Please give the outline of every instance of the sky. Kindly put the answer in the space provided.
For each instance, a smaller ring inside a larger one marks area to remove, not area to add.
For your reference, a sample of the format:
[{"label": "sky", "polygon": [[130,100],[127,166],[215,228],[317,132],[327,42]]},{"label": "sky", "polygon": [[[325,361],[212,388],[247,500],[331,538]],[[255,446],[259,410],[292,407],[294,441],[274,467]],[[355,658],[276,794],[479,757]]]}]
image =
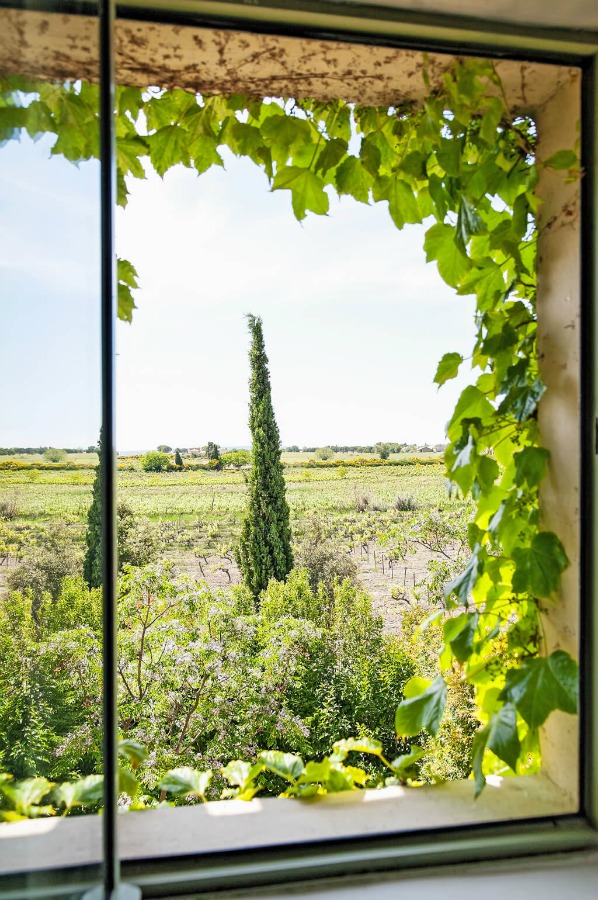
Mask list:
[{"label": "sky", "polygon": [[[249,336],[245,314],[262,316],[275,410],[283,445],[370,444],[379,440],[439,443],[464,379],[449,383],[439,391],[432,382],[439,358],[449,350],[469,354],[473,339],[473,300],[454,295],[422,253],[424,228],[410,225],[398,233],[384,203],[368,206],[332,195],[329,216],[294,220],[288,191],[271,192],[265,176],[250,162],[225,155],[226,169],[214,168],[200,177],[182,167],[132,183],[128,207],[117,211],[117,251],[137,267],[140,283],[132,325],[117,324],[117,443],[120,452],[148,450],[162,444],[185,447],[205,445],[209,439],[225,447],[250,445],[247,421]],[[82,163],[78,168],[57,157],[49,159],[49,138],[33,144],[27,137],[0,148],[0,446],[86,446],[96,442],[99,426],[99,199],[97,162]]]}]

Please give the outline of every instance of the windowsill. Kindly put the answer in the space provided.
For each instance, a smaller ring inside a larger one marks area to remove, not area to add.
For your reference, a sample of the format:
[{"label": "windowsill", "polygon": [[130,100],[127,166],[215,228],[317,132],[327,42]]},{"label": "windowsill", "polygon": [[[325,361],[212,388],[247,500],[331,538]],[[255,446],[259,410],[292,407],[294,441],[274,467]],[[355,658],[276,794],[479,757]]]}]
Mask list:
[{"label": "windowsill", "polygon": [[[472,780],[418,788],[396,788],[337,794],[310,801],[284,800],[270,798],[248,802],[228,801],[126,814],[119,819],[119,841],[122,860],[162,858],[235,849],[242,850],[305,842],[315,842],[470,825],[561,815],[578,811],[567,795],[544,775],[491,780],[481,797],[474,801]],[[13,874],[36,870],[93,864],[101,860],[101,816],[29,820],[0,826],[0,853],[2,874]]]}]

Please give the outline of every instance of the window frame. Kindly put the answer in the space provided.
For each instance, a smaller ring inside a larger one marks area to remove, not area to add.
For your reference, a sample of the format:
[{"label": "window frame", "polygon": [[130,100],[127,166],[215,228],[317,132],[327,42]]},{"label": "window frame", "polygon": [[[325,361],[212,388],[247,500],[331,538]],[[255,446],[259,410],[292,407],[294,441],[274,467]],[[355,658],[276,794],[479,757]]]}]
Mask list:
[{"label": "window frame", "polygon": [[[595,387],[598,382],[595,324],[598,277],[598,34],[576,30],[537,28],[477,19],[330,0],[301,0],[241,3],[225,0],[121,0],[115,14],[123,18],[360,43],[464,55],[493,56],[578,66],[582,73],[582,125],[581,158],[585,175],[581,187],[581,340],[580,465],[581,484],[580,635],[580,804],[578,814],[510,822],[420,831],[416,833],[330,841],[323,844],[297,843],[276,847],[192,855],[166,860],[151,859],[121,863],[124,880],[141,886],[144,896],[163,896],[182,892],[244,888],[355,874],[579,850],[598,846],[598,779],[592,762],[598,759],[598,691],[591,687],[598,684],[598,611],[593,598],[598,586],[596,508],[594,493],[598,477],[598,424]],[[116,807],[115,534],[114,331],[115,316],[114,225],[113,30],[114,0],[95,3],[61,0],[0,0],[0,6],[96,16],[98,5],[103,14],[100,18],[102,189],[102,400],[105,455],[103,510],[105,609],[104,627],[105,715],[104,769],[110,792],[104,818],[105,891],[112,891],[119,883]],[[0,887],[0,898],[71,895],[97,882],[96,865],[9,877]]]}]

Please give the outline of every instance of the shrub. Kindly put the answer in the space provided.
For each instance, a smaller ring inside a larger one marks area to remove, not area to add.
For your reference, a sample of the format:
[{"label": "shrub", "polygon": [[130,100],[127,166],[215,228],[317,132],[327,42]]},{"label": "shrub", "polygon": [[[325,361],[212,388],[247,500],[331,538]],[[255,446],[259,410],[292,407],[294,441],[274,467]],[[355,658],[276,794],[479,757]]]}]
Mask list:
[{"label": "shrub", "polygon": [[356,491],[354,500],[355,508],[357,512],[364,512],[368,510],[371,503],[371,499],[370,495],[362,491]]},{"label": "shrub", "polygon": [[149,451],[141,456],[141,466],[144,471],[159,472],[167,470],[170,464],[170,459],[168,455],[164,453],[156,451]]},{"label": "shrub", "polygon": [[251,453],[246,450],[235,450],[222,454],[220,457],[220,462],[222,467],[233,466],[237,467],[246,466],[251,463]]},{"label": "shrub", "polygon": [[331,594],[335,581],[354,577],[357,571],[356,564],[352,558],[326,530],[321,520],[314,517],[309,523],[301,539],[296,545],[295,554],[297,566],[306,570],[310,589],[316,592],[321,584],[327,594]]},{"label": "shrub", "polygon": [[32,594],[34,612],[38,609],[45,594],[49,594],[52,599],[58,599],[64,579],[68,576],[78,575],[81,569],[82,555],[80,548],[76,545],[72,529],[64,522],[55,525],[39,537],[37,544],[31,545],[25,549],[23,562],[8,576],[9,589]]},{"label": "shrub", "polygon": [[334,455],[334,452],[331,447],[327,446],[327,447],[318,448],[315,452],[315,458],[319,460],[324,461],[331,459]]},{"label": "shrub", "polygon": [[416,499],[413,495],[407,494],[398,494],[393,504],[393,509],[400,511],[416,511],[419,507]]},{"label": "shrub", "polygon": [[56,448],[49,448],[43,453],[43,458],[48,462],[53,463],[57,463],[66,460],[67,456],[66,451]]},{"label": "shrub", "polygon": [[18,517],[18,506],[16,496],[0,498],[0,519],[9,520],[9,521]]},{"label": "shrub", "polygon": [[125,565],[143,566],[156,561],[162,547],[162,542],[158,527],[149,521],[137,519],[133,510],[122,500],[117,506],[117,522],[118,556],[119,571],[123,569]]}]

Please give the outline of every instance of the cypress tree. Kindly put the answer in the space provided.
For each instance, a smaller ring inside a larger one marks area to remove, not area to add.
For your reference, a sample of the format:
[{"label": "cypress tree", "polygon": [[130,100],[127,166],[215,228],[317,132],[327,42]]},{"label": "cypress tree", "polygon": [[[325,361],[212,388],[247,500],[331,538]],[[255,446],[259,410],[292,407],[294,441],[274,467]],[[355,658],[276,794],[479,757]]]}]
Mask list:
[{"label": "cypress tree", "polygon": [[99,461],[96,470],[92,490],[92,501],[87,514],[86,549],[83,564],[83,576],[89,587],[94,588],[100,587],[102,583],[101,512],[101,486],[102,482],[101,474],[102,436],[101,431],[98,446]]},{"label": "cypress tree", "polygon": [[271,579],[284,580],[293,567],[290,521],[281,460],[280,439],[272,405],[270,381],[262,329],[262,319],[248,314],[249,329],[252,337],[250,353],[250,382],[249,423],[252,439],[251,469],[249,476],[249,497],[237,552],[237,560],[245,581],[256,599]]},{"label": "cypress tree", "polygon": [[183,460],[179,449],[177,448],[175,452],[175,456],[174,461],[176,466],[180,468],[184,467],[183,466]]}]

